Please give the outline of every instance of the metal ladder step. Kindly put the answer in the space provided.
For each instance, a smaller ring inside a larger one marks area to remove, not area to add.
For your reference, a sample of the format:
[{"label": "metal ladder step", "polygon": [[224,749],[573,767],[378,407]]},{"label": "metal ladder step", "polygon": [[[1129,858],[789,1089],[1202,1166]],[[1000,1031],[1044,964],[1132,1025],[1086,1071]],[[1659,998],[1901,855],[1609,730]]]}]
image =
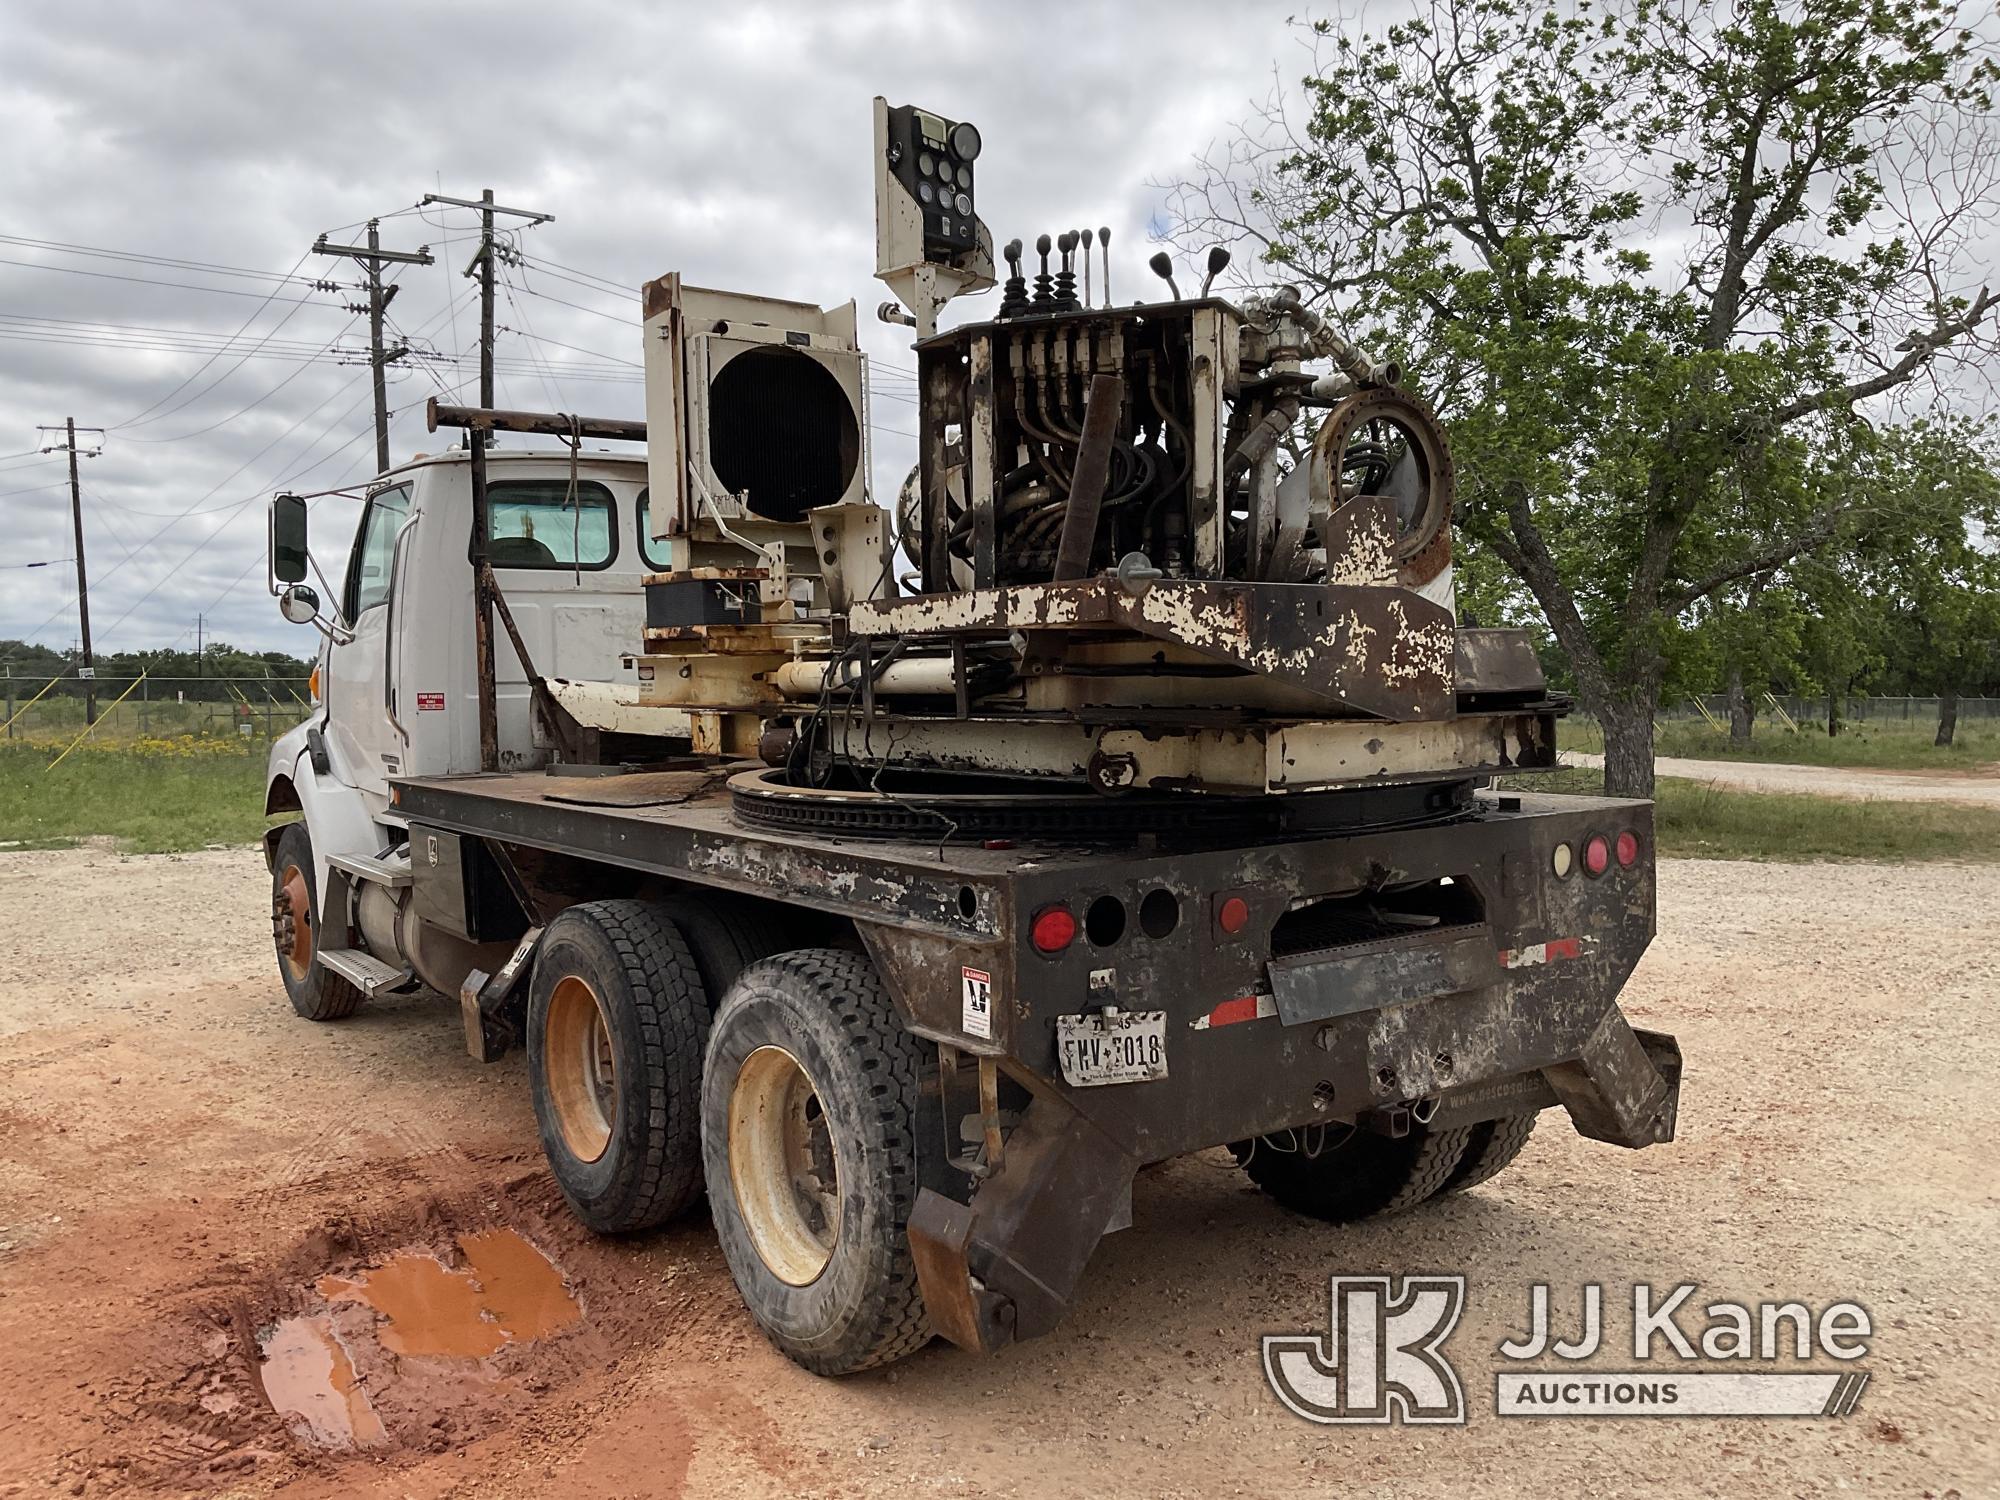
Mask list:
[{"label": "metal ladder step", "polygon": [[398,988],[409,981],[409,971],[393,967],[362,949],[343,949],[321,950],[317,955],[319,962],[327,969],[352,983],[370,998],[383,991]]},{"label": "metal ladder step", "polygon": [[333,852],[326,857],[328,865],[359,880],[392,888],[408,887],[412,881],[411,867],[406,852],[387,859]]}]

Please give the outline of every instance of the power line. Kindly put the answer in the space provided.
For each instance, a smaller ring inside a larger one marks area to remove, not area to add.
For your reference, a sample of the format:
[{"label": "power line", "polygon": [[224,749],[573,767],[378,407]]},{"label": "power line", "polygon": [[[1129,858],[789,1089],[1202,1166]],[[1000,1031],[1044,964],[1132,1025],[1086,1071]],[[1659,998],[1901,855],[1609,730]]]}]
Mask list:
[{"label": "power line", "polygon": [[264,301],[299,302],[314,305],[311,298],[277,298],[268,293],[134,276],[0,257],[0,264],[89,277],[207,292],[216,294],[260,299]]},{"label": "power line", "polygon": [[[200,392],[170,408],[165,405],[196,380],[220,354],[213,354],[164,396],[116,426],[122,430],[156,421],[183,407],[216,387],[241,364],[241,360]],[[276,290],[274,286],[272,294],[256,307],[231,336],[232,340],[244,334],[271,303]],[[302,299],[271,328],[257,348],[262,347],[306,302]],[[303,253],[292,268],[294,272],[304,264],[306,257]]]},{"label": "power line", "polygon": [[[545,343],[574,352],[591,356],[633,369],[643,371],[643,365],[638,362],[620,359],[601,352],[543,337],[526,329],[503,328],[499,331],[510,332],[538,343]],[[511,302],[512,288],[508,287]]]},{"label": "power line", "polygon": [[30,248],[47,249],[63,253],[155,265],[166,268],[281,282],[297,281],[310,285],[309,279],[297,277],[298,265],[303,263],[303,258],[285,273],[259,271],[202,261],[158,256],[142,252],[121,251],[100,247],[20,236],[0,234],[0,243]]},{"label": "power line", "polygon": [[[204,435],[241,417],[264,403],[299,377],[314,361],[301,362],[294,371],[262,394],[227,416],[196,430],[167,437],[145,436],[129,433],[125,434],[132,442],[163,443],[180,441]],[[337,334],[321,347],[321,356],[330,351],[356,320],[352,316]]]},{"label": "power line", "polygon": [[537,290],[524,281],[521,286],[521,290],[529,295],[577,311],[607,319],[625,326],[635,328],[643,326],[641,320],[617,315],[571,302]]}]

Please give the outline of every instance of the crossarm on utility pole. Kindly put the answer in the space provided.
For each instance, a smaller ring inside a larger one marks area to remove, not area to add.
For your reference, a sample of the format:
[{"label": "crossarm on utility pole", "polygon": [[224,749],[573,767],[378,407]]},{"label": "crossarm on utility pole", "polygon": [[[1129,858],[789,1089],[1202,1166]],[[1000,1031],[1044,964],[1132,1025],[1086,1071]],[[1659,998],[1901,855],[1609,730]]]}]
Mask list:
[{"label": "crossarm on utility pole", "polygon": [[367,246],[333,245],[322,234],[313,246],[314,253],[352,258],[363,266],[368,279],[368,312],[370,323],[370,356],[378,473],[386,471],[390,466],[385,369],[389,356],[385,354],[382,334],[384,314],[391,296],[385,294],[381,274],[384,263],[427,265],[435,263],[425,246],[412,253],[381,248],[378,221],[371,218],[367,224]]}]

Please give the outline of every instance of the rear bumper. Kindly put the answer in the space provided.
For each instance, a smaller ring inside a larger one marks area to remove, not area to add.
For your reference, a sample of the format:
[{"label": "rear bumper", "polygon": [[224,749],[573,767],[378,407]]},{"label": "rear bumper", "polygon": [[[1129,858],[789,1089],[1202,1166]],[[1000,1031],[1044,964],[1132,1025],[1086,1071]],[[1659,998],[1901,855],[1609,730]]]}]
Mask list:
[{"label": "rear bumper", "polygon": [[[863,929],[918,1031],[948,1045],[939,1118],[963,1122],[926,1178],[909,1231],[934,1324],[953,1341],[986,1350],[1049,1330],[1061,1318],[1097,1238],[1129,1223],[1131,1177],[1142,1163],[1314,1123],[1345,1121],[1396,1134],[1415,1119],[1453,1126],[1561,1105],[1583,1135],[1634,1149],[1673,1138],[1682,1060],[1672,1037],[1632,1030],[1615,999],[1655,930],[1650,805],[1602,799],[1526,798],[1473,824],[1068,868],[1019,881],[1010,927],[1024,933],[1039,906],[1058,899],[1084,913],[1108,895],[1136,914],[1154,890],[1170,890],[1182,918],[1170,934],[1113,943],[1079,942],[1055,959],[1022,951],[971,953],[902,931]],[[1054,1048],[1055,1017],[1105,1005],[1166,1013],[1168,1077],[1153,1082],[1077,1088],[1064,1079]],[[1415,888],[1439,880],[1477,897],[1430,929],[1272,956],[1272,946],[1324,897]],[[1644,853],[1631,867],[1555,877],[1554,846],[1569,843],[1573,868],[1588,837],[1631,831]],[[987,977],[990,1039],[965,1031],[960,978],[971,967]],[[1251,907],[1252,922],[1225,934],[1213,918],[1229,896]],[[964,1154],[981,1117],[1000,1134],[999,1149]]]}]

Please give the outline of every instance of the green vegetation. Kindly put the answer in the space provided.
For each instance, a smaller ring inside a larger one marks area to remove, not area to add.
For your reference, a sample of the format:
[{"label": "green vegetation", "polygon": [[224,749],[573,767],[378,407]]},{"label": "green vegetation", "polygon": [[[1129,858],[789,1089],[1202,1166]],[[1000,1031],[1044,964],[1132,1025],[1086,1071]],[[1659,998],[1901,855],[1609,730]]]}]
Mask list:
[{"label": "green vegetation", "polygon": [[[1656,785],[1656,835],[1661,856],[1794,862],[1825,860],[1902,862],[1942,860],[1989,861],[2000,859],[2000,812],[1946,804],[1848,800],[1799,794],[1755,793],[1721,789],[1696,781],[1662,777]],[[1508,784],[1516,789],[1598,795],[1603,791],[1602,772],[1580,769],[1512,779]]]},{"label": "green vegetation", "polygon": [[[1848,723],[1836,738],[1807,723],[1795,734],[1770,719],[1760,719],[1749,742],[1737,741],[1700,720],[1662,721],[1656,732],[1656,755],[1688,759],[1769,762],[1835,767],[1967,772],[2000,765],[2000,722],[1962,720],[1953,746],[1934,746],[1934,726],[1927,720]],[[1602,754],[1602,731],[1592,720],[1564,720],[1559,727],[1560,749]]]},{"label": "green vegetation", "polygon": [[267,823],[262,814],[265,747],[185,739],[111,749],[83,746],[50,771],[54,751],[31,744],[0,745],[0,845],[33,848],[65,847],[91,836],[113,836],[127,852],[176,852],[216,844],[247,844],[256,840]]}]

